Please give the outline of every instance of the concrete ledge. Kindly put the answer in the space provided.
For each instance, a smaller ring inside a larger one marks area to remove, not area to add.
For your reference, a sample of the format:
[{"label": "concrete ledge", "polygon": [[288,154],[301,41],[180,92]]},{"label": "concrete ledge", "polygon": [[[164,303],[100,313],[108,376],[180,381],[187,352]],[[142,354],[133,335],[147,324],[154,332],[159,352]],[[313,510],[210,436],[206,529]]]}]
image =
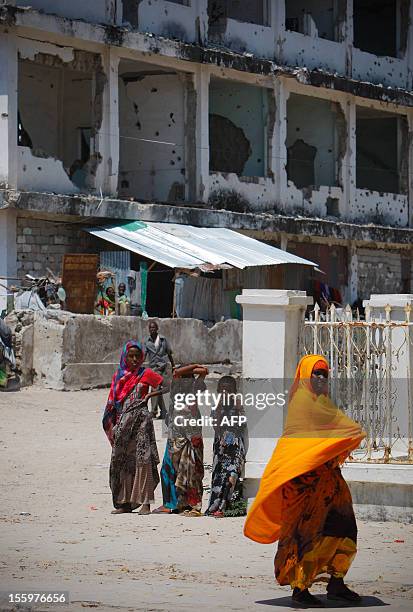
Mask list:
[{"label": "concrete ledge", "polygon": [[[343,475],[349,485],[353,499],[355,514],[360,519],[380,522],[393,521],[408,524],[413,524],[413,465],[407,464],[383,464],[361,463],[347,463],[342,469]],[[245,467],[244,494],[250,506],[257,493],[261,477],[266,464],[259,462],[247,462]]]},{"label": "concrete ledge", "polygon": [[155,203],[146,203],[132,202],[125,200],[106,198],[102,201],[100,197],[91,195],[85,196],[60,195],[44,193],[15,191],[0,189],[0,208],[11,208],[21,212],[37,214],[41,218],[45,217],[59,221],[79,220],[79,217],[86,217],[85,224],[92,218],[106,220],[116,219],[179,223],[203,227],[207,218],[209,227],[228,227],[234,230],[259,231],[274,233],[281,232],[291,235],[307,234],[315,237],[345,241],[355,241],[362,243],[374,242],[378,245],[408,247],[412,244],[413,228],[401,228],[344,221],[335,221],[318,218],[300,217],[294,215],[258,212],[240,213],[230,211],[209,209],[195,202],[190,206],[180,206]]},{"label": "concrete ledge", "polygon": [[368,520],[377,521],[392,521],[401,522],[409,524],[413,523],[413,486],[408,484],[400,484],[372,482],[352,482],[348,482],[352,494],[355,510],[358,517]]},{"label": "concrete ledge", "polygon": [[243,305],[254,306],[261,307],[265,305],[282,307],[289,306],[305,306],[313,304],[313,298],[307,296],[305,291],[291,290],[256,289],[243,289],[242,294],[237,296],[236,297],[236,303]]},{"label": "concrete ledge", "polygon": [[[407,464],[362,463],[348,462],[343,466],[342,471],[344,478],[349,482],[381,483],[402,484],[413,487],[413,465]],[[410,503],[413,505],[413,496]]]},{"label": "concrete ledge", "polygon": [[67,364],[62,371],[63,383],[63,387],[65,391],[85,390],[94,388],[105,387],[109,385],[115,371],[119,364],[117,363],[77,363],[75,364]]}]

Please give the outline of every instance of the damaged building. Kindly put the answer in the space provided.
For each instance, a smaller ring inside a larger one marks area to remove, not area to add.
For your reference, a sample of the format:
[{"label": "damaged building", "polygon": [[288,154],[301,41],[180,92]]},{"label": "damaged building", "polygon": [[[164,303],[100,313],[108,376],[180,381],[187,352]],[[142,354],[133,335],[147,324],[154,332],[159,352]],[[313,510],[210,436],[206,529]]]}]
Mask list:
[{"label": "damaged building", "polygon": [[[316,263],[319,269],[264,271],[259,276],[225,271],[215,276],[231,299],[245,287],[300,288],[316,296],[321,285],[329,287],[345,303],[368,298],[371,293],[411,293],[413,289],[413,2],[406,0],[263,1],[175,0],[76,0],[57,2],[50,0],[5,0],[0,3],[0,278],[0,311],[5,308],[7,287],[17,283],[25,274],[42,275],[49,269],[60,276],[64,254],[98,254],[123,248],[87,230],[120,222],[137,221],[231,229]],[[150,282],[168,306],[163,309],[152,299],[148,314],[167,314],[173,307],[170,287],[174,272],[159,265]],[[131,265],[140,261],[138,253],[132,253]]]}]

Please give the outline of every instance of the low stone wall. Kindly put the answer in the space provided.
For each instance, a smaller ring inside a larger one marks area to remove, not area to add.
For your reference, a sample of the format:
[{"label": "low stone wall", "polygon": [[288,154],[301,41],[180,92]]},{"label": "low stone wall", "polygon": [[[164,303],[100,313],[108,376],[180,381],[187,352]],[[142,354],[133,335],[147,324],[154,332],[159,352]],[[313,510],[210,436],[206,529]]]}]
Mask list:
[{"label": "low stone wall", "polygon": [[[82,315],[50,310],[46,314],[22,312],[9,314],[8,323],[16,333],[16,340],[23,328],[22,321],[31,322],[24,326],[30,329],[25,332],[24,349],[22,340],[17,348],[21,373],[25,384],[36,383],[56,390],[75,390],[93,388],[108,385],[119,362],[119,357],[122,346],[129,339],[145,340],[148,335],[148,324],[150,320],[133,317]],[[162,334],[168,338],[173,350],[175,362],[179,364],[191,363],[218,364],[228,359],[233,364],[241,361],[242,331],[242,323],[234,319],[218,323],[210,329],[205,326],[202,321],[194,319],[154,319],[159,323]]]}]

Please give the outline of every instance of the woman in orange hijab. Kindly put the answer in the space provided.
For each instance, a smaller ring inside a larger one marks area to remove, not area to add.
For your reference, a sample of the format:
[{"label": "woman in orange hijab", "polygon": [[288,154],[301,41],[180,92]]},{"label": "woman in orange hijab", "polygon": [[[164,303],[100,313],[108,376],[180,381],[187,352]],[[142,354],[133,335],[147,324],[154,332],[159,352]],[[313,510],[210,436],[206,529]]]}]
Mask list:
[{"label": "woman in orange hijab", "polygon": [[341,474],[340,465],[359,444],[365,435],[358,424],[353,421],[337,408],[328,396],[328,364],[324,357],[317,355],[308,355],[301,359],[290,394],[287,418],[284,431],[264,472],[258,493],[246,519],[244,534],[258,543],[271,543],[279,540],[278,549],[275,559],[275,576],[280,585],[290,585],[293,590],[292,600],[313,607],[323,607],[323,603],[307,590],[321,574],[330,574],[330,579],[327,588],[327,598],[357,603],[362,599],[344,584],[344,578],[356,554],[357,528],[349,489]]}]

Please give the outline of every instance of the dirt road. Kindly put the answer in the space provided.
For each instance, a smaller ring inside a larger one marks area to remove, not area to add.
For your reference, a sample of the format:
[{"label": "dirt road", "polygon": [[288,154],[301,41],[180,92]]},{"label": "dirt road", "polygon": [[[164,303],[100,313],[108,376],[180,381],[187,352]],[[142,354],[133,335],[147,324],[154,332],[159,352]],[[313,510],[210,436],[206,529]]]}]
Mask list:
[{"label": "dirt road", "polygon": [[[197,610],[247,610],[288,609],[290,590],[275,585],[272,570],[274,547],[255,544],[242,536],[243,519],[188,518],[177,516],[111,515],[111,499],[108,482],[109,445],[102,431],[100,422],[107,391],[62,393],[31,388],[15,394],[0,394],[0,448],[2,473],[0,511],[1,558],[0,563],[0,591],[47,589],[69,591],[71,603],[61,610],[82,610],[95,607],[98,611],[115,610],[176,611]],[[366,597],[365,604],[378,609],[381,601],[391,605],[390,610],[412,610],[413,604],[413,527],[390,523],[363,523],[359,522],[359,552],[349,575],[349,582]],[[165,448],[158,422],[156,422],[160,456]],[[206,464],[211,464],[211,441],[207,440]],[[44,605],[37,609],[47,610],[60,608]],[[0,603],[0,610],[11,610],[10,606]],[[205,485],[209,484],[210,472],[206,472]]]}]

